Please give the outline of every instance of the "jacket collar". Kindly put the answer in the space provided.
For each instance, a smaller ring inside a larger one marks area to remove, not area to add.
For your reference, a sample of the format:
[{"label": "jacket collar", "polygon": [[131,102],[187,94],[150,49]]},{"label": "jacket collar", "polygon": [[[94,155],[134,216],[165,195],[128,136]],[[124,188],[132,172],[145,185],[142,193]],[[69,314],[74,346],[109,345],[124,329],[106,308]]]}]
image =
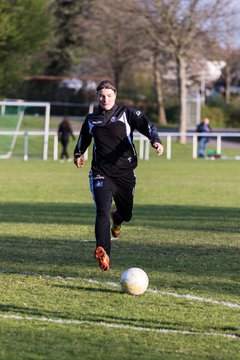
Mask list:
[{"label": "jacket collar", "polygon": [[97,109],[98,114],[102,114],[107,117],[111,115],[111,114],[115,112],[118,107],[117,104],[114,104],[112,108],[108,110],[105,110],[99,106],[98,107],[98,111]]}]

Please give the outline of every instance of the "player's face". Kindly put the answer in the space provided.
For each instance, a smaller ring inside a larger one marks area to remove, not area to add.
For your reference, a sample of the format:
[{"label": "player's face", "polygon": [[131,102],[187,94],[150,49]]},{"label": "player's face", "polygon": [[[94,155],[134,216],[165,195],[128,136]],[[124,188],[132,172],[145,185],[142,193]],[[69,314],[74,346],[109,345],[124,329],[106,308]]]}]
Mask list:
[{"label": "player's face", "polygon": [[116,93],[111,89],[101,89],[97,94],[98,102],[99,106],[105,110],[109,110],[114,106],[116,98]]}]

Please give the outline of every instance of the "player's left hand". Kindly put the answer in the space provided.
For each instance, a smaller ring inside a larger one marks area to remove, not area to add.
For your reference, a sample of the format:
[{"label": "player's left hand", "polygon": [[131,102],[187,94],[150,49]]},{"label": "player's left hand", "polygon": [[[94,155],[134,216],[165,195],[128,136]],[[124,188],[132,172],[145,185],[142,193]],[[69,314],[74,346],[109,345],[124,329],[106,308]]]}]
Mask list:
[{"label": "player's left hand", "polygon": [[157,142],[156,141],[153,145],[153,146],[156,150],[157,155],[159,156],[163,154],[164,150],[163,146],[159,143]]}]

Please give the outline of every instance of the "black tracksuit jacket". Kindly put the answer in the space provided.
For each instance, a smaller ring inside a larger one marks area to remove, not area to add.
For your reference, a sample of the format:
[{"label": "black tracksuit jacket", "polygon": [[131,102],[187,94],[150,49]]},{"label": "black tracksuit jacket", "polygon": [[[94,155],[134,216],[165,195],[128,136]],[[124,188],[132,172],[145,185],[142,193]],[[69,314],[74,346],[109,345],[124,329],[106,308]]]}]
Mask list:
[{"label": "black tracksuit jacket", "polygon": [[139,111],[130,106],[119,106],[115,104],[110,110],[103,110],[100,106],[96,112],[87,115],[85,120],[82,126],[74,153],[75,157],[81,156],[86,150],[91,143],[93,137],[94,141],[92,163],[91,169],[95,173],[102,173],[112,178],[122,178],[133,172],[137,165],[137,155],[133,141],[133,131],[137,130],[148,138],[153,146],[153,142],[161,142],[156,129],[154,125],[150,124],[146,116]]}]

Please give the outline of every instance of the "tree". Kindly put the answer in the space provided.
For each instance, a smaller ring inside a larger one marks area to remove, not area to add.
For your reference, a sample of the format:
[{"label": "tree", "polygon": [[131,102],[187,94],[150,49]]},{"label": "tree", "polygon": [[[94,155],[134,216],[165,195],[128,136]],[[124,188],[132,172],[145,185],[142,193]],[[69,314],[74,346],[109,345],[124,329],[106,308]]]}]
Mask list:
[{"label": "tree", "polygon": [[[96,1],[92,7],[91,17],[85,20],[85,28],[86,30],[84,34],[85,44],[92,56],[98,59],[98,64],[101,73],[113,78],[117,86],[119,87],[125,70],[133,64],[139,62],[142,53],[143,45],[143,35],[145,31],[140,24],[138,16],[130,11],[129,12],[131,1],[122,2],[121,0],[105,0],[101,1]],[[78,25],[83,26],[83,24]]]},{"label": "tree", "polygon": [[180,112],[179,123],[179,130],[182,134],[179,140],[182,144],[186,142],[187,116],[187,68],[192,58],[197,58],[201,59],[206,54],[211,52],[211,45],[217,41],[222,41],[227,30],[234,23],[233,19],[237,14],[231,6],[234,3],[224,0],[213,0],[210,2],[199,0],[136,0],[141,15],[148,23],[149,34],[158,48],[156,50],[170,54],[175,60],[177,67]]},{"label": "tree", "polygon": [[82,30],[82,23],[87,15],[91,10],[91,0],[83,0],[79,1],[73,0],[54,0],[51,7],[54,18],[53,40],[51,44],[51,48],[46,52],[47,65],[45,69],[45,74],[52,75],[62,75],[69,74],[72,70],[75,61],[77,56],[78,61],[82,54],[84,54],[84,48]]},{"label": "tree", "polygon": [[39,49],[46,44],[50,31],[51,17],[49,13],[47,0],[1,0],[0,5],[0,94],[5,95],[12,87],[26,72],[30,73],[32,68],[36,68],[36,66],[33,62],[35,53],[39,52]]},{"label": "tree", "polygon": [[157,51],[153,52],[153,64],[154,78],[154,82],[156,94],[158,109],[158,124],[161,125],[167,125],[167,121],[164,104],[164,99],[163,82],[161,65],[159,60],[161,59],[163,54],[159,54],[159,53],[160,52]]},{"label": "tree", "polygon": [[228,104],[230,103],[231,90],[230,89],[232,83],[236,78],[238,81],[240,70],[240,50],[233,49],[233,48],[229,46],[228,48],[224,50],[223,56],[223,60],[224,58],[226,64],[222,71],[222,77],[225,81],[225,103]]}]

